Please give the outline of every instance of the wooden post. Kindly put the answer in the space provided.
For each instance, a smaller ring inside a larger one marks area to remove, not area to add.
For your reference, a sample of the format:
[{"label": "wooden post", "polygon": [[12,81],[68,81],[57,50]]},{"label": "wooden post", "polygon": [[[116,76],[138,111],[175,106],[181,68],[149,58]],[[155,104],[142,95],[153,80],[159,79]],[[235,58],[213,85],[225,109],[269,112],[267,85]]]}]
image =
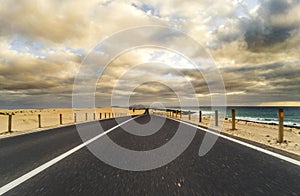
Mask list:
[{"label": "wooden post", "polygon": [[191,120],[191,112],[190,111],[188,112],[189,120]]},{"label": "wooden post", "polygon": [[232,109],[232,130],[236,130],[236,110],[234,109]]},{"label": "wooden post", "polygon": [[38,114],[38,128],[39,128],[43,127],[41,125],[41,114]]},{"label": "wooden post", "polygon": [[182,118],[182,111],[180,109],[180,118]]},{"label": "wooden post", "polygon": [[178,116],[178,110],[176,110],[176,119]]},{"label": "wooden post", "polygon": [[215,126],[218,126],[218,110],[215,110]]},{"label": "wooden post", "polygon": [[60,125],[62,125],[63,124],[62,119],[62,114],[60,114]]},{"label": "wooden post", "polygon": [[88,114],[86,113],[85,117],[86,115],[86,122],[88,119]]},{"label": "wooden post", "polygon": [[104,113],[104,117],[106,120],[106,113]]},{"label": "wooden post", "polygon": [[93,114],[94,120],[96,120],[96,114],[95,113]]},{"label": "wooden post", "polygon": [[99,114],[99,119],[103,118],[102,117],[102,113]]},{"label": "wooden post", "polygon": [[200,109],[199,114],[199,122],[202,122],[202,111]]},{"label": "wooden post", "polygon": [[111,114],[110,112],[109,114],[109,118],[110,118]]},{"label": "wooden post", "polygon": [[77,121],[76,113],[74,113],[74,123],[78,122]]},{"label": "wooden post", "polygon": [[284,112],[282,108],[281,107],[278,111],[279,128],[278,137],[278,142],[281,143],[283,142],[284,132],[283,126],[284,118]]},{"label": "wooden post", "polygon": [[8,132],[11,133],[12,131],[12,114],[9,114],[8,119]]}]

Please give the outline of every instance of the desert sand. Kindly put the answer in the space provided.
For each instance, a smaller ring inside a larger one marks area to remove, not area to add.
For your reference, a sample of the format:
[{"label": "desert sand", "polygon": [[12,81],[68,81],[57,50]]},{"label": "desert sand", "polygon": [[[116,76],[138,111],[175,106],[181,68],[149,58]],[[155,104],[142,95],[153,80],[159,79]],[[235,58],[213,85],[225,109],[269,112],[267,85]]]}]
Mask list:
[{"label": "desert sand", "polygon": [[[135,110],[135,112],[126,108],[91,108],[87,109],[79,108],[81,109],[63,108],[53,108],[49,109],[29,109],[7,110],[0,110],[0,113],[9,114],[13,113],[12,118],[12,132],[8,134],[8,115],[0,115],[0,137],[6,137],[12,135],[21,134],[27,132],[38,131],[56,127],[70,125],[75,123],[75,113],[76,115],[76,123],[86,122],[88,121],[99,120],[101,115],[101,119],[124,116],[136,114],[140,114],[144,112],[144,110]],[[41,127],[39,128],[38,114],[41,116]],[[62,124],[60,124],[60,113],[62,116]]]}]

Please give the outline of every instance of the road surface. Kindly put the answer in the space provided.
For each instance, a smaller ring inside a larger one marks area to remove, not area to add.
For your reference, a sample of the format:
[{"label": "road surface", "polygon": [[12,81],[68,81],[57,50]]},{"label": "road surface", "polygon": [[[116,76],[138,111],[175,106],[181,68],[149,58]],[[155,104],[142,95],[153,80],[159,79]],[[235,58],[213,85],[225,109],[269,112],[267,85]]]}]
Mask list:
[{"label": "road surface", "polygon": [[[300,170],[299,166],[220,137],[209,153],[202,157],[197,156],[205,131],[198,130],[190,145],[182,154],[169,164],[153,170],[145,171],[129,171],[118,169],[107,164],[97,158],[85,147],[81,148],[12,188],[4,191],[6,185],[23,175],[29,173],[41,165],[53,159],[83,143],[74,125],[4,139],[0,139],[0,190],[6,195],[300,195]],[[119,145],[136,151],[155,149],[169,141],[174,135],[178,126],[179,122],[167,118],[160,130],[148,136],[138,136],[130,134],[118,126],[107,134],[110,139]],[[91,138],[99,134],[96,130],[96,126],[99,121],[106,131],[118,125],[114,119],[108,119],[79,125],[88,132]],[[138,132],[140,128],[133,124],[146,125],[150,118],[148,114],[127,122],[126,127]],[[193,127],[184,124],[184,129],[189,132]],[[131,117],[123,117],[118,119],[123,122],[127,121]],[[161,117],[151,116],[152,120],[161,121]],[[101,137],[94,141],[101,142]]]}]

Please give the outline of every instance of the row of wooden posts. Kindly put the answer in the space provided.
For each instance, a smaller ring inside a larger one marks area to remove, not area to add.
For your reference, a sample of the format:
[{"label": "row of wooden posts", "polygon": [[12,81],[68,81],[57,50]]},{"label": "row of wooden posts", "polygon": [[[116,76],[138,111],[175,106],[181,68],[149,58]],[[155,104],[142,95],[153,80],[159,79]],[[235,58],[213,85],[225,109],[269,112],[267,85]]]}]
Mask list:
[{"label": "row of wooden posts", "polygon": [[[284,136],[284,116],[284,112],[282,108],[279,108],[278,113],[278,142],[281,143],[285,140],[283,140]],[[232,130],[236,130],[236,111],[237,110],[233,109],[231,111],[232,120],[231,121],[232,126]],[[169,116],[177,118],[179,113],[179,117],[182,118],[182,112],[178,111],[171,111],[169,114]],[[215,126],[219,126],[219,123],[218,110],[215,110],[215,114],[214,116],[215,122]],[[202,111],[199,111],[199,122],[202,122]],[[192,112],[188,111],[188,119],[191,120],[191,113]]]},{"label": "row of wooden posts", "polygon": [[[278,111],[278,119],[279,123],[278,136],[278,142],[281,143],[283,142],[284,132],[283,126],[284,118],[284,112],[282,108],[281,107]],[[232,108],[232,130],[236,130],[236,110]],[[104,119],[108,117],[109,118],[118,117],[123,115],[125,114],[109,113],[103,113],[103,115]],[[8,132],[12,132],[12,114],[8,114]],[[169,115],[172,117],[178,117],[182,118],[182,112],[178,111],[171,111]],[[215,110],[215,126],[218,126],[219,124],[218,110]],[[42,128],[41,118],[41,114],[38,114],[38,128]],[[59,116],[60,125],[64,124],[63,123],[63,116],[61,113]],[[199,122],[202,122],[202,111],[199,111]],[[77,121],[77,115],[78,114],[74,113],[74,123],[78,122]],[[189,120],[191,120],[191,113],[189,110],[188,115]],[[88,113],[85,113],[85,119],[87,122],[88,118]],[[96,120],[96,113],[93,113],[93,119]],[[102,119],[102,113],[99,113],[99,119]]]},{"label": "row of wooden posts", "polygon": [[[101,112],[100,114],[99,112],[99,119],[103,119],[110,118],[118,117],[128,115],[124,113],[103,113],[103,117]],[[13,114],[8,114],[8,132],[12,132],[12,118]],[[42,115],[40,114],[38,114],[38,128],[42,128]],[[59,119],[60,125],[63,125],[63,114],[59,114]],[[77,123],[77,113],[74,113],[74,123]],[[85,121],[88,121],[88,113],[85,113]],[[96,113],[93,113],[93,120],[96,120]]]}]

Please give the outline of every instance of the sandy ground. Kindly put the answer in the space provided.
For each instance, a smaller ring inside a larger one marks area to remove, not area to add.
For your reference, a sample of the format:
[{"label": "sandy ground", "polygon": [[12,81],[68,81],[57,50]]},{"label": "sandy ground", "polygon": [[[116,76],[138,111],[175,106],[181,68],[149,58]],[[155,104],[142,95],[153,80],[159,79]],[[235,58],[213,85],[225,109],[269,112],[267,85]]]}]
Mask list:
[{"label": "sandy ground", "polygon": [[[74,114],[76,113],[76,123],[91,121],[99,119],[101,113],[101,119],[110,118],[117,116],[124,116],[143,113],[145,110],[135,110],[135,112],[126,108],[105,108],[87,109],[53,108],[51,109],[31,109],[9,110],[0,110],[3,113],[15,113],[12,117],[12,133],[8,133],[8,115],[0,115],[0,138],[27,132],[38,131],[61,126],[74,124]],[[242,138],[257,142],[283,150],[300,156],[300,129],[284,127],[284,138],[285,142],[281,144],[277,143],[278,133],[278,126],[262,124],[237,120],[236,130],[231,130],[231,119],[223,120],[223,123],[219,121],[219,129],[223,132]],[[182,115],[181,119],[187,121],[207,127],[214,128],[214,118],[210,122],[210,117],[204,116],[201,123],[199,123],[199,116],[195,115],[191,115],[191,120],[188,119],[188,115]],[[39,113],[41,116],[41,128],[39,128],[38,119]],[[157,112],[155,114],[166,115],[166,113],[161,112]],[[60,123],[60,114],[62,114],[62,125]],[[177,117],[179,120],[179,115]]]},{"label": "sandy ground", "polygon": [[[232,124],[231,119],[226,119],[228,120],[223,120],[223,124],[220,120],[218,129],[223,132],[228,134],[249,140],[253,141],[273,147],[279,149],[295,154],[300,156],[300,128],[294,128],[284,127],[284,143],[277,143],[278,135],[278,125],[270,125],[244,121],[240,120],[236,120],[236,130],[232,130]],[[181,119],[192,123],[212,128],[217,128],[214,126],[215,122],[213,118],[212,120],[207,116],[203,116],[201,124],[199,121],[199,115],[192,115],[190,121],[188,115],[183,115]],[[177,117],[179,120],[179,115]],[[175,118],[177,116],[172,116]]]},{"label": "sandy ground", "polygon": [[[0,115],[0,138],[32,131],[38,131],[61,126],[69,125],[74,124],[74,117],[76,113],[76,121],[77,123],[96,120],[100,118],[101,113],[101,119],[107,118],[111,118],[117,116],[124,116],[136,114],[140,114],[144,112],[143,110],[135,110],[134,114],[133,111],[126,108],[106,108],[84,109],[58,108],[53,108],[49,109],[30,109],[8,110],[0,110],[0,113],[13,113],[12,120],[12,133],[8,133],[8,115]],[[38,115],[42,116],[41,117],[41,128],[39,128]],[[62,125],[60,123],[60,113],[62,116]]]}]

